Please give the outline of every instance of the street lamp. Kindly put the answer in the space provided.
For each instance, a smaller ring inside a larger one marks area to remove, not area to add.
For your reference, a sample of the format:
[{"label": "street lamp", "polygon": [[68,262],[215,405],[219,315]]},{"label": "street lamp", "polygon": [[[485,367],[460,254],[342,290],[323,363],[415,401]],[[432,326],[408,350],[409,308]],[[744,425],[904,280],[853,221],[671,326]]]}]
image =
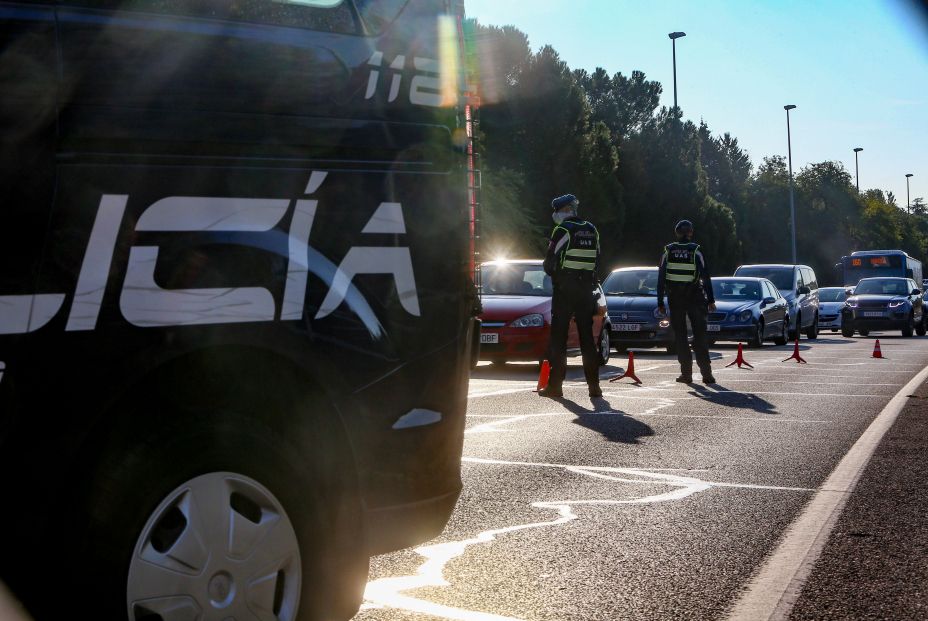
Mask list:
[{"label": "street lamp", "polygon": [[790,202],[791,226],[792,252],[792,260],[793,264],[797,264],[796,235],[796,220],[794,202],[793,180],[791,158],[791,142],[789,118],[789,111],[796,108],[796,105],[785,105],[784,108],[786,112],[787,119],[788,141],[789,182]]},{"label": "street lamp", "polygon": [[855,153],[855,169],[857,189],[858,194],[860,190],[859,183],[859,170],[858,157],[858,153],[864,149],[860,147],[852,149]]},{"label": "street lamp", "polygon": [[672,40],[673,54],[673,71],[674,93],[674,110],[676,114],[678,109],[677,98],[676,64],[675,55],[675,43],[676,39],[686,36],[685,32],[673,32],[668,34],[668,37]]},{"label": "street lamp", "polygon": [[911,212],[911,208],[909,194],[909,179],[914,175],[911,173],[909,173],[905,175],[906,179],[907,189],[907,209],[910,214]]}]

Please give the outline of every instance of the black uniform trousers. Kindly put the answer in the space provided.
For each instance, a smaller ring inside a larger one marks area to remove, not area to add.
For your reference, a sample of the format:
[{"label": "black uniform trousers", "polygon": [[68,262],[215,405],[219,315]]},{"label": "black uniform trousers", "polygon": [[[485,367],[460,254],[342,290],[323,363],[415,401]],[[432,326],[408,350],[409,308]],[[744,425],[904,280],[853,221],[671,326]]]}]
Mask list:
[{"label": "black uniform trousers", "polygon": [[688,316],[693,332],[693,349],[698,367],[703,375],[711,375],[711,365],[709,356],[707,330],[707,319],[708,307],[705,295],[698,283],[688,284],[679,284],[667,283],[667,295],[670,308],[671,323],[674,333],[677,355],[682,374],[687,376],[692,375],[693,357],[688,342],[686,321]]},{"label": "black uniform trousers", "polygon": [[593,317],[597,309],[593,272],[576,270],[563,270],[558,274],[552,301],[552,322],[549,349],[549,360],[551,367],[549,384],[560,389],[566,374],[566,349],[570,319],[573,317],[578,331],[585,375],[588,386],[599,386],[599,358],[593,338]]}]

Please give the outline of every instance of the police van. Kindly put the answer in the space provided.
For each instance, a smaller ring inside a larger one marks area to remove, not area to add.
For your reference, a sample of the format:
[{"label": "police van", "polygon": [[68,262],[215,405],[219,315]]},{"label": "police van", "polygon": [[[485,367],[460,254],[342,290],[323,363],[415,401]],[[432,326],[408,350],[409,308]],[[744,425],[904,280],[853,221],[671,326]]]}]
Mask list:
[{"label": "police van", "polygon": [[214,618],[345,619],[358,609],[371,555],[415,544],[441,532],[457,500],[471,343],[474,339],[472,154],[470,112],[464,94],[461,6],[446,0],[47,0],[0,2],[0,289],[0,475],[4,492],[0,576],[36,619],[145,619]]}]

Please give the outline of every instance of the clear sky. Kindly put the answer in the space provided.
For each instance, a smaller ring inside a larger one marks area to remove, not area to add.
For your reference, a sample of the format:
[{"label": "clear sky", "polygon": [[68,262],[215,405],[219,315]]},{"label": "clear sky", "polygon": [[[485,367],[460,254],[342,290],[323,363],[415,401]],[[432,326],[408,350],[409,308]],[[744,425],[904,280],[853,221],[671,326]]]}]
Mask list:
[{"label": "clear sky", "polygon": [[610,73],[640,70],[663,85],[662,105],[673,106],[672,50],[668,32],[683,31],[687,36],[677,40],[677,83],[679,104],[686,119],[706,121],[714,134],[730,132],[758,165],[768,155],[787,155],[785,104],[797,105],[790,113],[794,173],[807,163],[837,159],[854,175],[854,147],[860,147],[860,189],[875,188],[892,191],[902,207],[906,201],[906,173],[910,173],[911,198],[928,197],[928,19],[906,0],[465,0],[467,14],[485,24],[516,26],[528,35],[533,50],[550,43],[571,67],[592,70],[599,65]]}]

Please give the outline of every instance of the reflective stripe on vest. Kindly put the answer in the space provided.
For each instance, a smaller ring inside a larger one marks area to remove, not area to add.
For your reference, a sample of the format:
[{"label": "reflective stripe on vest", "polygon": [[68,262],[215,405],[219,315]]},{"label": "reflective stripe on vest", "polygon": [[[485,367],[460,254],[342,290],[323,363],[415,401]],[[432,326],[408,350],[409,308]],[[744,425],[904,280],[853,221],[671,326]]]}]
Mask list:
[{"label": "reflective stripe on vest", "polygon": [[593,271],[595,267],[595,263],[590,263],[574,261],[570,260],[566,260],[562,263],[562,267],[566,269],[583,270]]},{"label": "reflective stripe on vest", "polygon": [[668,257],[665,273],[665,277],[667,281],[681,283],[693,283],[697,281],[696,254],[699,245],[689,248],[691,262],[685,263],[672,262],[669,258],[671,246],[668,246],[666,250]]}]

